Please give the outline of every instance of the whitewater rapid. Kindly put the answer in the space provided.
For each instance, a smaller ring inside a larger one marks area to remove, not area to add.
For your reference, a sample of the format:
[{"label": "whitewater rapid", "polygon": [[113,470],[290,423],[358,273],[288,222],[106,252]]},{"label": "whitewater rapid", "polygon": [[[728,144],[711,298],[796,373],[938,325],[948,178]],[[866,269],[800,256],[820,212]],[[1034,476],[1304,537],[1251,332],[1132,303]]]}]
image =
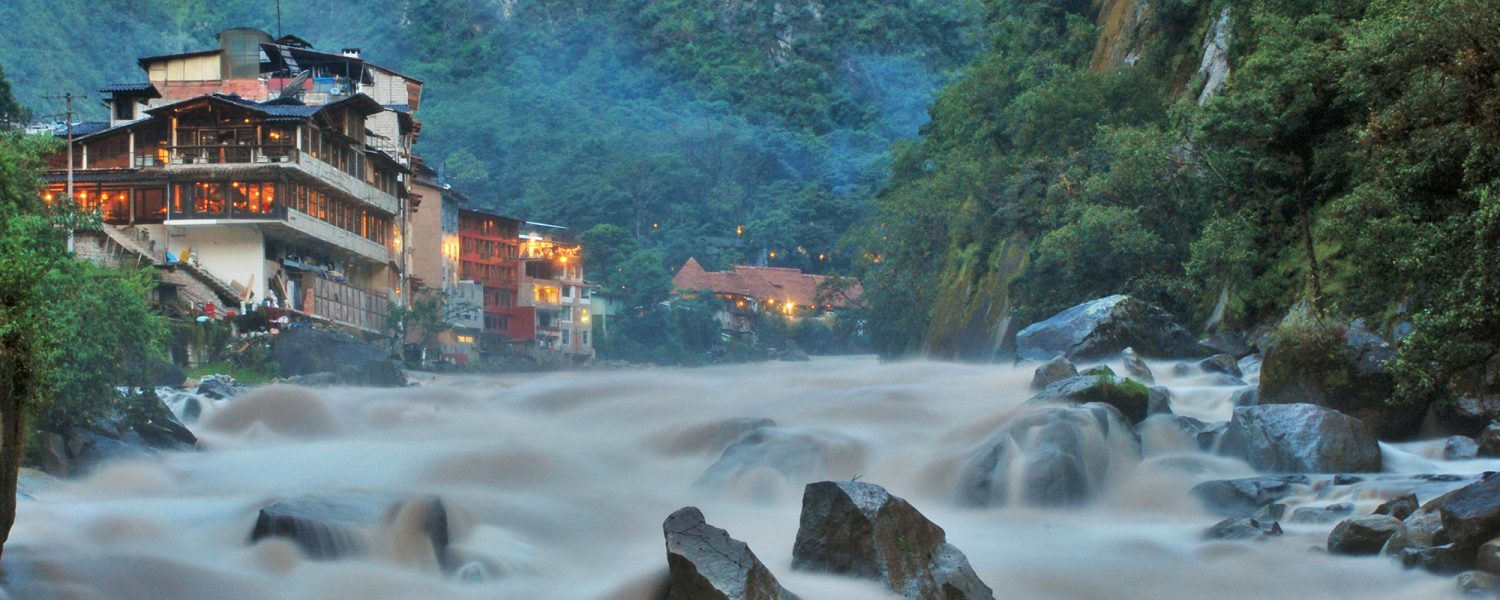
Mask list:
[{"label": "whitewater rapid", "polygon": [[[423,386],[401,389],[266,389],[205,409],[193,427],[205,450],[109,463],[86,478],[60,482],[22,501],[4,557],[5,588],[11,598],[572,599],[647,599],[666,566],[661,521],[680,506],[699,506],[712,524],[746,542],[787,588],[809,600],[891,598],[875,584],[790,569],[803,484],[765,468],[742,473],[720,486],[693,485],[721,455],[726,420],[772,419],[779,427],[836,443],[835,459],[817,465],[823,476],[877,483],[905,498],[945,530],[998,598],[1074,599],[1249,598],[1434,598],[1455,595],[1452,579],[1403,568],[1386,558],[1329,557],[1321,549],[1332,524],[1287,524],[1286,535],[1255,542],[1208,541],[1201,534],[1216,521],[1187,491],[1201,481],[1254,475],[1241,461],[1204,454],[1168,435],[1144,427],[1146,458],[1087,506],[1074,509],[972,508],[957,501],[957,469],[1028,396],[1032,368],[917,361],[885,364],[863,357],[692,369],[653,369],[496,376],[423,376]],[[367,558],[309,561],[288,541],[248,542],[259,508],[279,499],[350,493],[442,498],[455,525],[453,546],[482,567],[483,581],[465,581],[420,558],[422,538],[396,530],[375,541]],[[1229,418],[1234,390],[1204,376],[1172,377],[1169,363],[1151,363],[1161,383],[1174,390],[1173,411],[1210,422]],[[1497,468],[1494,461],[1445,462],[1434,457],[1431,445],[1385,446],[1387,471],[1476,473]],[[1364,514],[1382,499],[1378,484],[1325,489],[1287,501],[1292,507],[1350,500]]]}]

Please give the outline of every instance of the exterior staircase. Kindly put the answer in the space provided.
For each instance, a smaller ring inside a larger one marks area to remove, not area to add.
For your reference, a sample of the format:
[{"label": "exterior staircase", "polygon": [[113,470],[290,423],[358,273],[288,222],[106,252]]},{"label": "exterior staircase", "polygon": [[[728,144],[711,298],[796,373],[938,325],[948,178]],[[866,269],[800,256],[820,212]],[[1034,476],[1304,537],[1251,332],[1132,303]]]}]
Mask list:
[{"label": "exterior staircase", "polygon": [[[147,231],[134,226],[104,224],[102,228],[104,234],[116,245],[125,251],[138,256],[153,265],[160,267],[164,266],[164,252],[156,249],[156,244]],[[230,285],[198,266],[185,262],[177,262],[172,265],[202,283],[214,292],[220,302],[227,306],[238,306],[239,296]]]}]

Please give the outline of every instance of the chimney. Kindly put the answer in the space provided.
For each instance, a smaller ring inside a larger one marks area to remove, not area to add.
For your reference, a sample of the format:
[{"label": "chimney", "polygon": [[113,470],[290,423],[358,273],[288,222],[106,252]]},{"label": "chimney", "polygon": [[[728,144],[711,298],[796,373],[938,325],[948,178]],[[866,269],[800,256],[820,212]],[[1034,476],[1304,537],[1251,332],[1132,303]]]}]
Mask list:
[{"label": "chimney", "polygon": [[344,56],[357,59],[361,57],[361,48],[343,48],[342,53]]}]

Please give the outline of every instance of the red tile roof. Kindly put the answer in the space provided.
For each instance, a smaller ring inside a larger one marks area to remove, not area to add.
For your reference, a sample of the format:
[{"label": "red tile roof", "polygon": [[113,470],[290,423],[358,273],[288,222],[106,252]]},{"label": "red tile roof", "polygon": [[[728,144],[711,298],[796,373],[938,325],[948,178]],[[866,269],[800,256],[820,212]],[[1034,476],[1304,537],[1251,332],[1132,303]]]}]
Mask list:
[{"label": "red tile roof", "polygon": [[[761,300],[792,301],[795,305],[810,306],[817,304],[818,287],[829,277],[821,275],[804,274],[798,269],[786,268],[735,266],[732,271],[708,272],[694,258],[689,258],[673,279],[674,286],[680,290],[702,290],[739,295]],[[857,280],[848,290],[836,297],[827,300],[835,307],[841,307],[858,298],[863,291]]]}]

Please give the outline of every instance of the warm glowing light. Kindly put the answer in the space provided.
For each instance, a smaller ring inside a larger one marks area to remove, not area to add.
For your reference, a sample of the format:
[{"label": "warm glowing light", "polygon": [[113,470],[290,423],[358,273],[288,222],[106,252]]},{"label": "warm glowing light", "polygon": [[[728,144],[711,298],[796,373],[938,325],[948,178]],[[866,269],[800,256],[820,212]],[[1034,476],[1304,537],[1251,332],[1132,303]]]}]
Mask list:
[{"label": "warm glowing light", "polygon": [[742,236],[744,231],[744,226],[739,224],[736,228],[737,237],[738,236]]},{"label": "warm glowing light", "polygon": [[777,253],[774,251],[773,251],[769,253],[769,257],[773,259],[777,257]]}]

